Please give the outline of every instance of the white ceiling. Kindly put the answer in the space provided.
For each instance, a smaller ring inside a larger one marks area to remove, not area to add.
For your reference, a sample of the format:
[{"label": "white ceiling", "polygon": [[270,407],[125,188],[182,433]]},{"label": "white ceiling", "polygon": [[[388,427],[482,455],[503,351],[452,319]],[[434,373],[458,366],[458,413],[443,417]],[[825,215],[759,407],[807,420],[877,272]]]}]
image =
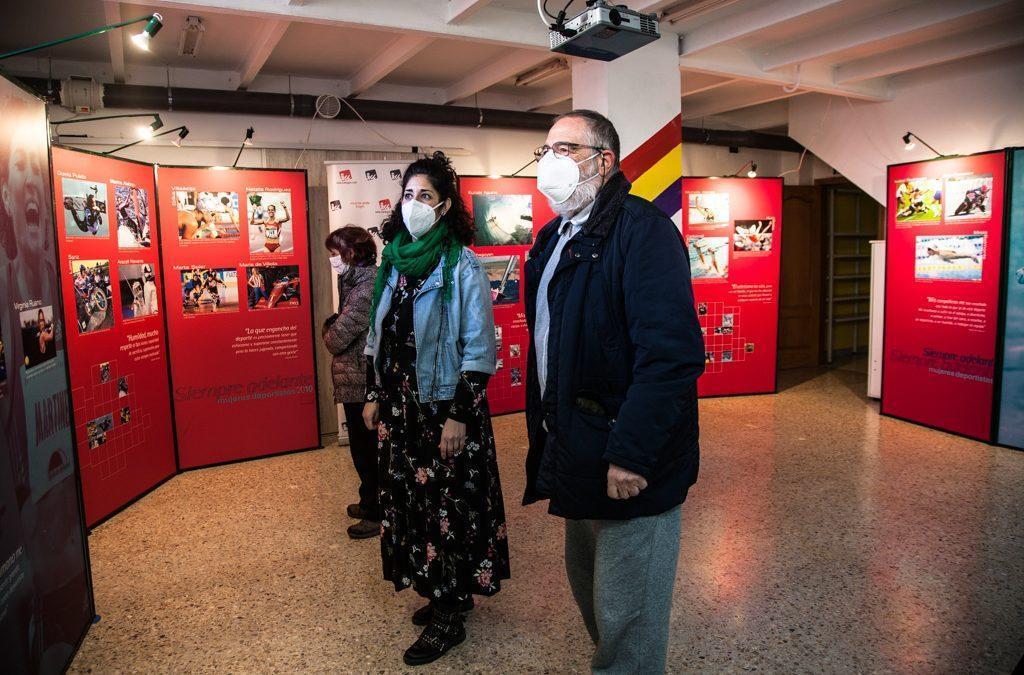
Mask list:
[{"label": "white ceiling", "polygon": [[[571,76],[565,72],[530,86],[514,86],[515,76],[552,60],[534,0],[160,0],[134,4],[95,0],[34,0],[17,3],[0,26],[0,51],[12,50],[112,22],[160,11],[166,21],[149,54],[135,49],[127,37],[136,29],[85,39],[0,64],[15,74],[51,57],[68,73],[75,62],[95,65],[100,78],[155,85],[172,69],[175,83],[187,86],[193,73],[199,86],[218,81],[214,73],[226,73],[225,81],[254,90],[280,90],[283,74],[304,79],[300,86],[372,98],[480,105],[490,107],[560,111],[571,105]],[[630,7],[662,13],[662,32],[680,34],[684,120],[719,119],[737,111],[767,110],[775,127],[780,101],[812,91],[871,101],[886,100],[891,76],[916,69],[937,67],[967,57],[1024,43],[1024,0],[626,0]],[[200,16],[206,28],[198,58],[177,56],[179,37],[188,15]],[[663,19],[684,8],[693,10],[689,18],[672,23]],[[564,6],[564,0],[547,0],[553,14]],[[568,15],[582,10],[583,0],[575,1]]]}]

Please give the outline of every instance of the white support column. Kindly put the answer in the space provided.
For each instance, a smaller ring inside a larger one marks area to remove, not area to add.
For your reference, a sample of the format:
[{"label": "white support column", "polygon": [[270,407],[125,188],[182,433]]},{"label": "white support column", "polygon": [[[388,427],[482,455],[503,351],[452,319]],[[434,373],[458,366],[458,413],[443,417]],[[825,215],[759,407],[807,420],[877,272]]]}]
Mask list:
[{"label": "white support column", "polygon": [[572,62],[573,107],[595,110],[611,120],[620,134],[622,170],[633,184],[633,193],[657,204],[680,225],[681,211],[680,181],[682,174],[681,117],[681,82],[678,59],[678,37],[669,33],[657,41],[611,62],[577,59]]}]

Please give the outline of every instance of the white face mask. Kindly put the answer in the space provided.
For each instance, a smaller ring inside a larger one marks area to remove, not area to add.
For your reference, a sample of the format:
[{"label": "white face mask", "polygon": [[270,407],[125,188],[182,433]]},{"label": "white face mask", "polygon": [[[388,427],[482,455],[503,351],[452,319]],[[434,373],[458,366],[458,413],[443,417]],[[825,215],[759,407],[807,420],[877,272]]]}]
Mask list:
[{"label": "white face mask", "polygon": [[581,182],[579,165],[596,157],[601,153],[596,153],[578,162],[573,161],[570,157],[556,154],[550,150],[538,161],[537,178],[537,189],[555,204],[561,204],[570,198],[580,184],[601,176],[599,172]]},{"label": "white face mask", "polygon": [[404,223],[413,240],[418,240],[432,229],[441,216],[436,213],[436,209],[445,203],[442,202],[432,208],[417,199],[402,202],[401,209]]},{"label": "white face mask", "polygon": [[349,269],[349,265],[343,261],[341,255],[330,256],[329,261],[333,270],[339,274],[343,274]]}]

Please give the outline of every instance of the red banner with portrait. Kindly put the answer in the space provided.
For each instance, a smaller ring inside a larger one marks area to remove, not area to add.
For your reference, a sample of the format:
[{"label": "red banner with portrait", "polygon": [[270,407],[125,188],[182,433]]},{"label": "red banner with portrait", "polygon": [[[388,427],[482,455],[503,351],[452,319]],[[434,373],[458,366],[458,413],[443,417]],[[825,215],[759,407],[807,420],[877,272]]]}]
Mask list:
[{"label": "red banner with portrait", "polygon": [[705,343],[705,372],[698,381],[698,395],[707,396],[770,393],[776,391],[776,375],[782,231],[782,180],[777,178],[683,178],[683,232],[689,256],[692,282],[698,316]]},{"label": "red banner with portrait", "polygon": [[460,177],[460,192],[473,218],[476,229],[474,249],[488,274],[494,305],[497,370],[488,387],[488,395],[492,414],[501,414],[522,411],[525,407],[525,388],[527,360],[529,352],[529,335],[526,322],[523,272],[526,255],[532,245],[535,233],[555,216],[546,199],[536,188],[536,178]]},{"label": "red banner with portrait", "polygon": [[75,427],[87,525],[92,526],[176,472],[170,396],[156,216],[155,178],[152,165],[62,148],[54,148],[52,164],[58,250]]},{"label": "red banner with portrait", "polygon": [[881,413],[987,441],[992,440],[995,362],[998,336],[998,311],[1003,261],[1003,229],[1006,153],[1001,151],[888,166],[887,236],[884,338]]},{"label": "red banner with portrait", "polygon": [[180,467],[189,468],[319,447],[310,278],[306,178],[305,171],[159,167],[161,238],[175,417]]}]

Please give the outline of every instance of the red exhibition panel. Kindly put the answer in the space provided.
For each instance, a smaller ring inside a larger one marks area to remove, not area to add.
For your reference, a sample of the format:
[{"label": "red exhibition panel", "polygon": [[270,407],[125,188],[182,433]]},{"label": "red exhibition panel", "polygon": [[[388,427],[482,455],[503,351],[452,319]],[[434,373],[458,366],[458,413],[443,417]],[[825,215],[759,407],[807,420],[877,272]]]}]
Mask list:
[{"label": "red exhibition panel", "polygon": [[159,167],[161,234],[179,462],[183,469],[319,446],[310,290],[306,178],[305,171]]},{"label": "red exhibition panel", "polygon": [[156,222],[153,166],[61,148],[53,148],[53,173],[58,247],[71,381],[71,393],[87,525],[91,526],[176,472],[167,357]]},{"label": "red exhibition panel", "polygon": [[473,248],[480,258],[487,272],[491,284],[494,307],[498,368],[487,389],[492,413],[501,414],[520,411],[525,408],[525,391],[526,367],[529,350],[529,337],[526,323],[523,272],[526,255],[533,243],[534,234],[554,217],[546,198],[537,191],[535,178],[460,177],[460,191],[476,227],[476,242]]},{"label": "red exhibition panel", "polygon": [[683,231],[688,250],[693,289],[706,350],[705,372],[698,382],[698,395],[705,396],[768,393],[775,392],[782,232],[781,228],[782,180],[778,178],[683,178]]},{"label": "red exhibition panel", "polygon": [[888,166],[887,235],[883,374],[881,413],[987,441],[992,439],[993,382],[998,332],[998,311],[1003,251],[1003,212],[1006,157],[1003,150],[976,155]]}]

